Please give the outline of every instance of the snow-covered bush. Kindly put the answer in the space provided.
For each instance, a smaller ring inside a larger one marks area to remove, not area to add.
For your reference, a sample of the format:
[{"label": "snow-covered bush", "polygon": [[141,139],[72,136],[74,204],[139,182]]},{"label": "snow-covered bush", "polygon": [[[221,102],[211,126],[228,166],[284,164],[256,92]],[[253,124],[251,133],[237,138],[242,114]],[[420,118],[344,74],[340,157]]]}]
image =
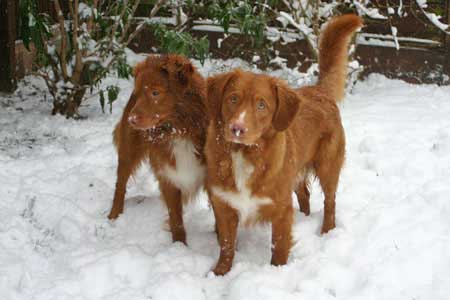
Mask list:
[{"label": "snow-covered bush", "polygon": [[[37,60],[38,74],[44,78],[54,101],[53,112],[75,117],[87,91],[99,87],[102,79],[111,71],[116,71],[119,77],[126,77],[131,73],[125,58],[125,48],[149,24],[158,44],[158,51],[184,54],[199,59],[202,63],[209,53],[209,42],[207,38],[196,38],[191,34],[193,27],[200,24],[223,27],[224,37],[221,42],[238,32],[246,37],[251,42],[236,46],[235,53],[249,52],[264,61],[283,62],[274,47],[275,41],[284,44],[300,40],[306,41],[312,63],[317,62],[318,52],[317,46],[321,26],[333,16],[353,11],[367,19],[381,20],[390,26],[392,38],[398,49],[397,29],[390,20],[394,17],[401,18],[407,15],[421,14],[423,20],[445,32],[449,33],[449,26],[441,22],[438,13],[429,7],[426,0],[394,0],[383,2],[372,0],[217,0],[154,0],[151,6],[147,5],[149,11],[148,16],[136,18],[135,14],[140,5],[149,1],[141,0],[52,0],[57,16],[56,22],[51,20],[47,15],[37,13],[36,0],[20,0],[20,10],[22,18],[22,37],[26,45],[33,41],[38,52]],[[119,90],[115,87],[106,87],[99,91],[102,108],[107,101],[111,106]],[[355,78],[360,68],[355,60],[350,65],[350,75]],[[69,10],[64,13],[60,3],[65,3]],[[313,64],[310,74],[317,67]]]},{"label": "snow-covered bush", "polygon": [[353,12],[367,19],[378,20],[385,20],[391,29],[392,35],[396,40],[397,28],[392,25],[391,19],[394,14],[401,18],[411,14],[416,15],[419,11],[427,22],[445,33],[450,34],[449,25],[441,22],[436,12],[428,11],[429,6],[426,0],[411,0],[407,3],[402,0],[381,2],[373,0],[270,0],[255,1],[247,0],[243,1],[239,0],[230,1],[212,0],[198,5],[208,7],[208,17],[217,21],[224,29],[226,34],[233,25],[239,29],[241,33],[253,37],[255,47],[260,47],[267,36],[272,41],[282,38],[284,44],[296,40],[293,36],[285,34],[293,30],[297,32],[300,38],[305,40],[314,59],[317,59],[317,47],[321,26],[332,17],[344,13]]},{"label": "snow-covered bush", "polygon": [[[234,26],[243,34],[251,37],[256,52],[262,50],[267,53],[271,43],[278,41],[284,44],[300,40],[304,40],[308,46],[310,54],[309,58],[314,64],[318,58],[318,42],[321,26],[334,16],[350,12],[356,13],[367,20],[382,21],[387,24],[397,49],[399,49],[399,43],[397,39],[397,29],[393,24],[392,19],[394,14],[401,19],[409,14],[414,15],[421,14],[422,20],[444,32],[450,35],[449,26],[439,21],[440,17],[428,7],[427,0],[405,0],[379,2],[374,0],[271,0],[254,1],[250,0],[239,0],[229,1],[213,0],[202,2],[201,7],[207,7],[208,17],[214,20],[223,27],[225,33],[228,33],[229,29]],[[350,60],[349,69],[349,76],[352,82],[356,80],[358,74],[362,69],[356,60]],[[353,56],[355,48],[353,39],[349,55]],[[317,66],[313,64],[311,68],[312,72]],[[281,61],[281,57],[274,60]]]},{"label": "snow-covered bush", "polygon": [[[142,0],[120,0],[112,1],[90,0],[67,0],[68,11],[65,13],[61,5],[66,3],[60,0],[53,0],[57,20],[53,23],[49,16],[37,12],[36,0],[21,0],[20,7],[22,26],[21,35],[26,46],[31,42],[35,44],[38,54],[36,60],[37,74],[44,79],[53,98],[53,114],[61,114],[75,118],[79,117],[78,109],[85,98],[86,92],[99,88],[101,82],[109,72],[115,71],[119,77],[126,78],[130,75],[131,69],[126,60],[125,50],[132,40],[148,25],[156,26],[152,19],[161,8],[172,10],[176,2],[156,0],[147,18],[134,19],[134,16]],[[170,52],[180,53],[193,56],[203,60],[207,54],[209,45],[207,40],[194,38],[188,33],[179,34],[171,29],[159,26],[156,32],[163,48]],[[119,88],[115,86],[108,86],[99,90],[101,104],[103,109],[107,101],[110,107],[118,94]]]}]

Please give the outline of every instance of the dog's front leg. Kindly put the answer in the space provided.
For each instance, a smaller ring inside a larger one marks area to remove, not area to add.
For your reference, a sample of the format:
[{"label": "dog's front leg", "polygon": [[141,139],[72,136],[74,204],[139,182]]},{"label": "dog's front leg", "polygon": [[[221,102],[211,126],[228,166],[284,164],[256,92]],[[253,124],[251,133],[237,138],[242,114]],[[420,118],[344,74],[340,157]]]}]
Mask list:
[{"label": "dog's front leg", "polygon": [[238,222],[238,215],[236,211],[216,196],[212,196],[212,204],[216,220],[216,226],[220,248],[220,256],[216,266],[213,271],[215,275],[224,275],[231,269],[235,252],[235,245]]},{"label": "dog's front leg", "polygon": [[272,255],[271,264],[277,266],[286,264],[288,259],[289,253],[291,246],[292,239],[291,234],[291,230],[293,219],[293,209],[291,204],[287,207],[283,208],[280,212],[276,214],[272,220]]},{"label": "dog's front leg", "polygon": [[182,195],[181,191],[168,181],[164,180],[160,180],[159,184],[163,200],[166,204],[168,211],[169,219],[169,223],[173,242],[181,242],[186,244],[186,234],[183,223],[183,208]]}]

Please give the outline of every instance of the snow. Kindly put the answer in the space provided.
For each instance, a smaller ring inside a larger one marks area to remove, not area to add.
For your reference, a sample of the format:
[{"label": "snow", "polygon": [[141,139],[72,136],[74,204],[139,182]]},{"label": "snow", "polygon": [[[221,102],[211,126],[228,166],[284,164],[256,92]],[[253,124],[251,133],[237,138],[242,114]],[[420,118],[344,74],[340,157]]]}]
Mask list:
[{"label": "snow", "polygon": [[[348,144],[346,159],[337,196],[337,229],[321,237],[320,230],[323,213],[323,196],[316,182],[313,186],[311,200],[311,215],[307,217],[296,210],[293,234],[295,241],[288,264],[282,267],[270,266],[270,226],[264,225],[239,230],[235,262],[230,274],[218,278],[210,272],[218,257],[219,249],[214,231],[214,218],[204,193],[184,210],[188,246],[171,242],[171,235],[166,229],[166,210],[160,198],[156,181],[145,166],[128,185],[125,213],[111,224],[106,217],[113,198],[117,160],[111,139],[111,133],[132,90],[132,82],[111,77],[105,79],[104,86],[114,84],[121,87],[119,98],[114,104],[112,114],[102,114],[97,95],[92,95],[80,112],[89,118],[82,121],[68,120],[60,116],[50,116],[51,105],[43,82],[33,77],[27,77],[13,96],[0,95],[0,298],[17,300],[84,299],[313,299],[447,299],[450,292],[450,132],[450,88],[431,85],[412,85],[373,74],[367,80],[358,83],[340,106]],[[244,64],[239,60],[209,61],[200,69],[205,76]],[[291,84],[300,85],[307,79],[295,70],[283,69],[271,73],[289,80]],[[135,62],[143,58],[130,55],[129,60]]]},{"label": "snow", "polygon": [[[449,27],[449,25],[441,22],[441,21],[438,20],[442,18],[442,16],[437,16],[436,14],[432,13],[430,13],[424,12],[427,17],[430,21],[431,22],[437,27],[441,30],[445,32]],[[449,34],[450,34],[450,33],[446,33]]]},{"label": "snow", "polygon": [[[224,31],[223,27],[216,25],[196,25],[192,27],[192,30],[200,31],[217,32],[224,32]],[[235,27],[230,27],[228,30],[229,33],[241,34],[239,28]]]},{"label": "snow", "polygon": [[392,41],[388,40],[375,39],[371,38],[366,39],[358,36],[357,39],[357,44],[360,45],[367,45],[381,47],[387,47],[396,48],[396,43]]},{"label": "snow", "polygon": [[93,8],[85,3],[81,2],[78,7],[78,12],[79,16],[83,19],[86,19],[92,16],[93,12]]},{"label": "snow", "polygon": [[397,33],[398,33],[397,27],[393,26],[391,26],[391,31],[392,35],[395,45],[396,50],[399,50],[400,47],[399,44],[397,37]]},{"label": "snow", "polygon": [[398,16],[402,17],[403,13],[403,0],[400,0],[399,2],[399,6],[397,12]]},{"label": "snow", "polygon": [[367,7],[361,3],[357,1],[353,1],[353,3],[359,12],[360,16],[362,14],[366,15],[370,18],[374,19],[378,19],[383,20],[388,18],[380,13],[378,9],[379,8],[373,8]]},{"label": "snow", "polygon": [[[409,37],[397,37],[398,42],[399,41],[410,42],[427,44],[436,45],[440,45],[440,42],[428,39],[424,39]],[[393,40],[395,38],[391,35],[385,34],[364,33],[359,33],[358,36],[359,37],[366,39],[370,38],[383,39],[389,39]]]},{"label": "snow", "polygon": [[[280,13],[279,11],[279,15],[276,19],[284,24],[285,24],[286,21],[290,24],[301,32],[303,36],[307,36],[311,34],[314,31],[305,24],[303,19],[301,19],[302,23],[297,23],[289,13],[282,11]],[[315,40],[310,39],[310,42],[313,43],[314,48],[316,48],[314,44],[315,44]],[[281,21],[279,20],[284,19],[285,21]]]},{"label": "snow", "polygon": [[150,18],[146,17],[135,17],[133,18],[137,21],[144,22],[140,24],[157,24],[176,25],[176,17],[154,17]]},{"label": "snow", "polygon": [[[382,47],[390,47],[395,48],[398,50],[400,46],[399,42],[414,43],[426,44],[431,45],[440,45],[440,42],[426,39],[413,38],[407,37],[397,37],[397,28],[391,25],[391,31],[392,35],[383,34],[361,33],[357,35],[357,45],[366,45]],[[412,49],[421,49],[419,48],[410,46],[406,45],[402,46],[403,48]]]},{"label": "snow", "polygon": [[35,19],[33,14],[31,13],[29,13],[28,16],[28,26],[30,27],[34,27],[36,24],[36,19]]},{"label": "snow", "polygon": [[428,7],[427,0],[416,0],[417,5],[418,5],[422,12],[428,19],[432,24],[447,34],[450,34],[450,32],[445,31],[449,28],[449,25],[441,22],[442,21],[438,20],[442,18],[442,16],[439,16],[434,13],[430,13],[425,11],[425,7],[426,9]]},{"label": "snow", "polygon": [[[287,42],[293,42],[297,40],[303,40],[303,36],[289,29],[284,30],[286,31],[280,31],[277,27],[266,26],[264,33],[267,38],[272,41],[278,41],[281,37]],[[212,23],[201,22],[202,24],[192,26],[192,30],[198,31],[215,32],[224,32],[224,28],[219,25]],[[227,32],[234,34],[241,34],[240,29],[236,27],[230,26]],[[225,36],[226,38],[226,33]]]}]

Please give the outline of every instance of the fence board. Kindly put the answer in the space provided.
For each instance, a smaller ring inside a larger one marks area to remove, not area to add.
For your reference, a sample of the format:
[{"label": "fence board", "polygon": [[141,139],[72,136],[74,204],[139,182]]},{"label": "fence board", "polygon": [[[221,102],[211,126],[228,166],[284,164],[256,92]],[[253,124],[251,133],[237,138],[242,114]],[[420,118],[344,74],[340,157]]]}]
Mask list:
[{"label": "fence board", "polygon": [[[362,45],[358,47],[357,56],[366,68],[365,74],[373,72],[381,73],[392,78],[401,78],[410,82],[423,83],[432,83],[449,84],[450,68],[450,35],[445,35],[436,28],[426,22],[425,18],[421,13],[415,14],[411,9],[416,5],[414,0],[403,1],[403,10],[408,13],[406,17],[401,18],[393,14],[393,23],[397,28],[401,37],[430,39],[436,42],[427,44],[409,43],[400,43],[402,48],[398,51],[393,48]],[[218,38],[222,39],[223,35],[219,33],[203,32],[192,32],[198,36],[208,35],[210,41],[213,57],[226,58],[237,55],[235,50],[244,44],[241,36],[227,38],[220,49],[216,46]],[[303,62],[300,70],[304,71],[309,65],[308,60],[308,48],[300,41],[286,45],[274,45],[275,50],[280,51],[280,56],[285,57],[289,66],[295,67],[298,61]],[[130,46],[135,50],[142,52],[150,52],[152,47],[158,46],[149,30],[144,30],[133,42]],[[390,30],[385,20],[371,20],[364,29],[365,32],[380,34],[390,34]],[[447,13],[447,24],[450,20],[450,0],[430,0],[429,5]],[[54,16],[53,2],[49,0],[37,0],[39,10]],[[388,0],[390,6],[396,8],[400,5],[400,0]],[[251,61],[252,55],[242,53],[241,58]],[[67,1],[60,1],[64,11],[67,11]],[[144,0],[145,4],[155,0]]]}]

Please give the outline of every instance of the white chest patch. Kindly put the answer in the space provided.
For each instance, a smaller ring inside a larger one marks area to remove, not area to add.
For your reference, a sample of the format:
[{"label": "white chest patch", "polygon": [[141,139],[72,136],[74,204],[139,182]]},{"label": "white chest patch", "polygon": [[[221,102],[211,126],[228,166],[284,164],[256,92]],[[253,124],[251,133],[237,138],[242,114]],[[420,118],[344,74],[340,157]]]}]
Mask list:
[{"label": "white chest patch", "polygon": [[252,192],[248,185],[248,180],[254,171],[254,167],[250,162],[246,161],[241,152],[233,152],[232,157],[233,167],[235,184],[238,192],[225,191],[221,188],[216,186],[211,189],[213,193],[239,212],[240,217],[243,222],[249,221],[253,219],[257,216],[258,210],[261,205],[271,204],[272,200],[267,197],[258,197],[252,196]]},{"label": "white chest patch", "polygon": [[206,170],[199,160],[196,156],[197,152],[192,142],[186,139],[175,139],[172,143],[172,153],[176,161],[176,168],[166,165],[160,173],[163,176],[178,188],[189,195],[194,195],[200,187],[203,184]]}]

